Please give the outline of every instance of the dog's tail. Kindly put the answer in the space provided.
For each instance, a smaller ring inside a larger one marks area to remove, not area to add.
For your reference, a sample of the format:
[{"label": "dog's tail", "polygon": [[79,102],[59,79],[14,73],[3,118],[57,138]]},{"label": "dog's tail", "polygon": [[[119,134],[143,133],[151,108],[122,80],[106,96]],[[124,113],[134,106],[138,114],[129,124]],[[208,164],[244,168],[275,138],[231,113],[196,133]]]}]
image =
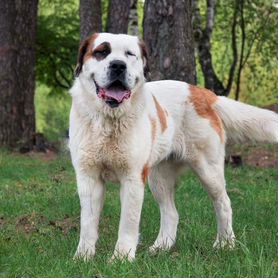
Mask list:
[{"label": "dog's tail", "polygon": [[227,137],[227,139],[237,142],[242,142],[247,140],[257,142],[269,142],[271,143],[278,142],[278,114],[275,113],[269,110],[259,108],[236,101],[229,99],[225,97],[218,97],[214,107],[218,113],[223,122]]}]

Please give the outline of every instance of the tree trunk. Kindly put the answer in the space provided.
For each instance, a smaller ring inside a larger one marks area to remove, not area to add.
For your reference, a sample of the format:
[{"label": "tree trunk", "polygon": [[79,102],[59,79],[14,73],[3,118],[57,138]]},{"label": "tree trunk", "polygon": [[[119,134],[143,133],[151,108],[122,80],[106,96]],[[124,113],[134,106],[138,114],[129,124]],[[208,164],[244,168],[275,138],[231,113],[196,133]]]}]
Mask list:
[{"label": "tree trunk", "polygon": [[129,22],[128,33],[131,35],[137,36],[139,35],[138,20],[137,4],[137,0],[131,0],[129,16]]},{"label": "tree trunk", "polygon": [[130,1],[132,0],[110,0],[109,2],[108,15],[107,22],[106,31],[110,33],[122,33],[126,34],[128,30],[129,15],[130,7]]},{"label": "tree trunk", "polygon": [[160,0],[154,1],[150,0],[146,0],[144,8],[144,21],[143,25],[144,29],[144,38],[147,48],[149,56],[151,77],[152,80],[168,79],[181,80],[192,84],[196,84],[196,78],[194,52],[194,47],[192,21],[192,6],[191,0]]},{"label": "tree trunk", "polygon": [[193,0],[194,12],[194,21],[195,25],[194,32],[197,45],[199,60],[203,74],[205,82],[205,87],[211,90],[219,95],[226,95],[229,93],[224,86],[215,73],[214,68],[212,63],[211,50],[211,37],[214,25],[214,21],[216,0],[207,0],[207,6],[206,25],[204,29],[202,29],[201,22],[201,18],[198,6],[198,0]]},{"label": "tree trunk", "polygon": [[13,147],[20,142],[29,141],[35,131],[35,117],[34,102],[35,80],[35,41],[37,17],[37,12],[38,0],[27,1],[19,0],[0,0],[0,93],[0,145],[5,145]]},{"label": "tree trunk", "polygon": [[101,32],[102,30],[101,7],[101,0],[80,0],[80,28],[81,42],[85,39],[90,35],[96,32]]}]

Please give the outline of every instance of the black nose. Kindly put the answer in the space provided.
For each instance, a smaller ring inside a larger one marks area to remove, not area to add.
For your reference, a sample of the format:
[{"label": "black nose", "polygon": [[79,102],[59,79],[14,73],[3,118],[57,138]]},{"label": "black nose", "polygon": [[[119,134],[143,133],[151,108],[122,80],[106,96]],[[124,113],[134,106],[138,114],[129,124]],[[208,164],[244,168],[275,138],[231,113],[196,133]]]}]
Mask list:
[{"label": "black nose", "polygon": [[120,60],[115,60],[110,62],[110,68],[113,73],[117,75],[119,75],[125,72],[126,70],[126,63]]}]

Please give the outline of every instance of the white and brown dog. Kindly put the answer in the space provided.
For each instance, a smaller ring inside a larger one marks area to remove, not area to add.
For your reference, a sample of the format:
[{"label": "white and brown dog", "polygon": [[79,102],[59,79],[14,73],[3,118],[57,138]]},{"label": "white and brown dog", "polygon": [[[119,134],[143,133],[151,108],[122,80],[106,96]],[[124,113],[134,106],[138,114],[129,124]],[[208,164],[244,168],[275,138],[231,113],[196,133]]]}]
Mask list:
[{"label": "white and brown dog", "polygon": [[144,194],[144,186],[148,179],[149,185],[155,199],[159,204],[161,213],[160,230],[151,250],[169,249],[175,242],[179,217],[174,203],[175,185],[185,165],[189,165],[199,177],[212,200],[216,213],[218,229],[214,246],[234,245],[235,238],[232,227],[232,212],[229,198],[227,194],[224,175],[224,158],[226,137],[237,140],[248,139],[257,141],[278,142],[278,116],[273,112],[261,109],[225,98],[217,96],[209,90],[199,88],[183,82],[169,80],[145,83],[144,74],[147,69],[147,59],[144,44],[137,37],[104,33],[92,35],[81,44],[75,82],[70,91],[72,98],[72,107],[70,115],[70,140],[69,145],[73,164],[76,174],[81,207],[81,227],[79,244],[75,255],[87,259],[95,254],[95,245],[98,238],[98,225],[103,203],[106,181],[120,183],[121,214],[118,237],[113,257],[134,259],[138,241],[140,217]]}]

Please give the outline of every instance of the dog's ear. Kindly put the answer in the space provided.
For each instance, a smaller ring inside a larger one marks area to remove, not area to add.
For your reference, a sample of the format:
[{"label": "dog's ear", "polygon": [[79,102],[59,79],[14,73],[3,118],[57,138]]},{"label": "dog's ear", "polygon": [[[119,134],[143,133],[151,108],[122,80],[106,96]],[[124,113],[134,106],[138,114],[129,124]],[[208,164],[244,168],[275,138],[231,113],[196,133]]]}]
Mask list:
[{"label": "dog's ear", "polygon": [[145,43],[143,43],[145,42],[141,40],[139,41],[139,45],[141,52],[142,59],[143,61],[144,71],[144,75],[146,80],[150,80],[150,72],[148,62],[148,54]]},{"label": "dog's ear", "polygon": [[96,33],[88,37],[80,43],[79,51],[78,54],[77,65],[74,72],[76,77],[78,77],[81,71],[82,71],[82,67],[84,62],[84,57],[87,53],[89,55],[91,54],[86,52],[88,52],[90,48],[89,49],[90,44],[92,49],[93,46],[92,45],[94,40],[95,40],[98,35],[98,33]]},{"label": "dog's ear", "polygon": [[80,45],[78,55],[77,64],[75,69],[75,73],[74,71],[76,77],[78,77],[80,73],[82,70],[84,56],[87,51],[89,43],[89,38],[86,39],[80,43]]}]

